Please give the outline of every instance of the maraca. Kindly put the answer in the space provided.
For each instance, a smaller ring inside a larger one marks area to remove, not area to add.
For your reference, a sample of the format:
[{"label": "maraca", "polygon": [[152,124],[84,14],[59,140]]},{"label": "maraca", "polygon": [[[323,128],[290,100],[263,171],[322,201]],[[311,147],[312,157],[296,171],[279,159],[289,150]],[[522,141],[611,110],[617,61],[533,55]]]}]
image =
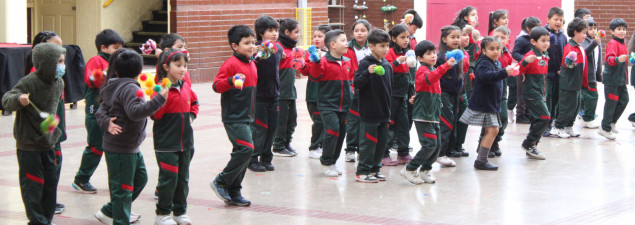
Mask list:
[{"label": "maraca", "polygon": [[570,68],[576,67],[575,66],[575,64],[577,60],[577,53],[573,51],[572,51],[568,53],[565,60],[565,64]]},{"label": "maraca", "polygon": [[416,65],[416,59],[415,52],[412,50],[408,50],[405,55],[407,56],[407,60],[406,61],[409,67],[415,67]]},{"label": "maraca", "polygon": [[320,60],[320,56],[319,58],[317,47],[315,45],[311,45],[308,49],[307,51],[309,52],[310,56],[310,58],[309,56],[311,62],[319,62]]},{"label": "maraca", "polygon": [[382,67],[384,66],[378,65],[374,67],[374,72],[378,75],[383,76],[385,73],[385,69]]},{"label": "maraca", "polygon": [[45,119],[45,120],[41,122],[40,127],[42,132],[46,134],[49,134],[55,130],[55,129],[58,125],[60,121],[59,117],[57,115],[51,114]]},{"label": "maraca", "polygon": [[242,90],[244,82],[244,81],[241,75],[243,74],[236,74],[232,79],[235,87],[241,90]]},{"label": "maraca", "polygon": [[448,59],[453,58],[457,61],[459,61],[463,59],[464,58],[464,54],[462,50],[456,49],[455,50],[449,51],[446,54],[446,58]]},{"label": "maraca", "polygon": [[598,35],[601,39],[602,38],[606,37],[606,32],[604,30],[600,30],[598,31]]}]

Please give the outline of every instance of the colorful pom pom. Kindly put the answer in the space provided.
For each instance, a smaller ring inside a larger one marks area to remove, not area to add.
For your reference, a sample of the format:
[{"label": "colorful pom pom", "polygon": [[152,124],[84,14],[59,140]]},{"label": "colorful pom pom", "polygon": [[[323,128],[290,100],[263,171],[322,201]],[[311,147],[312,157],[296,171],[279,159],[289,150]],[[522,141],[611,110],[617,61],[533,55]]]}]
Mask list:
[{"label": "colorful pom pom", "polygon": [[60,121],[59,116],[52,114],[50,114],[45,120],[41,122],[40,127],[42,132],[46,134],[49,134],[54,131],[56,127],[57,127]]},{"label": "colorful pom pom", "polygon": [[379,66],[375,66],[374,71],[376,74],[381,76],[385,75],[385,68],[384,70],[383,66],[377,65]]},{"label": "colorful pom pom", "polygon": [[573,51],[572,51],[568,53],[565,59],[565,64],[569,67],[567,68],[571,68],[575,67],[575,66],[577,59],[577,53]]},{"label": "colorful pom pom", "polygon": [[155,85],[153,89],[154,92],[160,92],[162,89],[163,88],[159,85]]},{"label": "colorful pom pom", "polygon": [[138,49],[140,49],[142,53],[147,55],[152,53],[153,50],[156,50],[157,46],[156,42],[154,40],[150,39],[149,39]]},{"label": "colorful pom pom", "polygon": [[140,98],[143,98],[144,97],[144,93],[141,89],[137,89],[136,96]]},{"label": "colorful pom pom", "polygon": [[310,58],[309,56],[311,62],[319,62],[320,60],[320,56],[319,58],[317,47],[314,45],[313,45],[309,47],[307,51],[309,52],[310,56]]},{"label": "colorful pom pom", "polygon": [[149,96],[151,96],[153,93],[153,89],[149,88],[145,90],[145,94]]},{"label": "colorful pom pom", "polygon": [[635,52],[632,52],[630,56],[630,59],[629,60],[631,64],[635,65]]},{"label": "colorful pom pom", "polygon": [[161,86],[164,88],[170,88],[172,85],[171,81],[167,78],[163,78],[161,81]]},{"label": "colorful pom pom", "polygon": [[409,67],[415,67],[416,65],[416,59],[415,52],[412,50],[408,50],[410,51],[407,51],[405,55],[406,55],[407,59],[406,62],[407,63]]},{"label": "colorful pom pom", "polygon": [[598,35],[601,39],[602,38],[606,37],[606,32],[604,30],[600,30],[598,31]]},{"label": "colorful pom pom", "polygon": [[242,79],[239,79],[234,81],[234,86],[239,89],[242,90],[244,82]]},{"label": "colorful pom pom", "polygon": [[155,83],[154,80],[152,80],[148,79],[147,81],[146,79],[145,85],[147,88],[151,88],[154,87]]},{"label": "colorful pom pom", "polygon": [[409,13],[410,14],[407,14],[404,16],[404,20],[406,24],[410,25],[414,18],[414,15]]},{"label": "colorful pom pom", "polygon": [[145,74],[141,74],[139,77],[140,80],[144,82],[147,80],[147,75]]},{"label": "colorful pom pom", "polygon": [[297,69],[295,70],[299,70],[303,68],[304,68],[305,64],[305,61],[301,59],[297,58],[291,61],[291,64],[292,68]]},{"label": "colorful pom pom", "polygon": [[456,50],[448,51],[446,54],[446,59],[454,58],[457,61],[459,61],[463,59],[464,55],[463,51],[458,49],[454,49]]},{"label": "colorful pom pom", "polygon": [[305,51],[304,50],[304,49],[297,47],[295,49],[294,47],[291,53],[291,56],[294,58],[300,58],[300,59],[304,58]]}]

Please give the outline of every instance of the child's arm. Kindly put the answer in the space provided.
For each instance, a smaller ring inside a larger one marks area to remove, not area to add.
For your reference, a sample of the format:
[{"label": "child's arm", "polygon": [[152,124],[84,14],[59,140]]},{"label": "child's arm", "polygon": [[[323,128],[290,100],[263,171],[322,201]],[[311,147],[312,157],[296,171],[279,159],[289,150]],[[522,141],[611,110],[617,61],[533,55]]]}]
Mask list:
[{"label": "child's arm", "polygon": [[14,87],[2,97],[2,105],[4,110],[9,111],[17,111],[29,104],[27,99],[26,104],[24,104],[25,102],[23,95],[28,94],[30,90],[27,85],[23,81],[25,79],[21,79],[15,87]]},{"label": "child's arm", "polygon": [[233,88],[234,88],[233,80],[232,79],[234,75],[229,67],[230,67],[226,61],[221,67],[213,83],[213,90],[218,93],[223,93]]},{"label": "child's arm", "polygon": [[527,55],[519,61],[519,66],[520,64],[519,70],[519,74],[525,74],[528,69],[529,69],[529,65],[533,63],[536,59],[536,56],[534,55]]},{"label": "child's arm", "polygon": [[491,70],[489,66],[484,63],[479,63],[476,68],[475,74],[475,79],[478,79],[484,82],[489,83],[497,82],[504,79],[508,77],[508,74],[506,69],[496,70]]},{"label": "child's arm", "polygon": [[196,119],[197,116],[199,111],[199,105],[198,98],[195,92],[191,89],[190,90],[191,94],[190,95],[191,97],[190,102],[190,116],[192,120]]},{"label": "child's arm", "polygon": [[370,63],[366,60],[361,60],[358,69],[355,73],[354,78],[354,84],[356,88],[360,90],[362,89],[367,85],[370,78],[371,74],[375,74],[374,69],[377,66],[381,66],[376,64],[370,65]]},{"label": "child's arm", "polygon": [[464,50],[463,70],[464,73],[468,73],[470,65],[469,58],[470,57],[468,53],[465,51]]},{"label": "child's arm", "polygon": [[512,52],[512,58],[518,62],[522,61],[526,52],[527,54],[527,47],[529,47],[529,51],[531,51],[531,45],[526,44],[528,43],[516,41],[514,44],[514,46]]},{"label": "child's arm", "polygon": [[[88,87],[91,88],[100,88],[102,84],[99,81],[95,80],[91,80],[90,76],[98,70],[103,73],[103,69],[101,64],[99,60],[93,59],[95,60],[89,60],[85,67],[85,75],[84,80]],[[95,56],[98,57],[102,57],[100,56]]]},{"label": "child's arm", "polygon": [[625,63],[627,56],[624,55],[620,56],[619,53],[619,49],[616,45],[616,42],[612,41],[614,42],[610,42],[607,46],[606,53],[606,59],[607,63],[611,66],[616,66],[621,63]]},{"label": "child's arm", "polygon": [[324,68],[326,63],[327,63],[324,57],[319,61],[321,62],[312,62],[308,65],[310,68],[310,76],[309,78],[314,81],[320,81],[323,77],[325,69]]},{"label": "child's arm", "polygon": [[300,70],[301,74],[303,74],[305,76],[309,76],[310,70],[310,66],[309,66],[311,62],[310,63],[310,59],[309,54],[305,54],[304,61],[305,59],[305,66]]},{"label": "child's arm", "polygon": [[[445,74],[448,70],[452,68],[452,65],[449,64],[455,64],[455,59],[451,58],[445,63],[434,70],[435,71],[429,71],[426,67],[425,71],[418,70],[417,72],[416,79],[417,79],[416,83],[425,83],[429,85],[431,85],[439,81]],[[419,75],[420,71],[425,74],[420,74]]]},{"label": "child's arm", "polygon": [[165,103],[167,98],[163,96],[167,96],[167,90],[163,90],[158,94],[153,97],[150,101],[146,102],[139,98],[136,93],[137,88],[122,88],[121,93],[117,96],[122,104],[124,104],[123,107],[124,111],[129,119],[134,121],[138,121],[150,116],[162,107]]},{"label": "child's arm", "polygon": [[592,39],[590,43],[586,48],[585,46],[585,51],[586,55],[588,55],[592,54],[595,48],[597,47],[598,43],[597,41],[593,40]]}]

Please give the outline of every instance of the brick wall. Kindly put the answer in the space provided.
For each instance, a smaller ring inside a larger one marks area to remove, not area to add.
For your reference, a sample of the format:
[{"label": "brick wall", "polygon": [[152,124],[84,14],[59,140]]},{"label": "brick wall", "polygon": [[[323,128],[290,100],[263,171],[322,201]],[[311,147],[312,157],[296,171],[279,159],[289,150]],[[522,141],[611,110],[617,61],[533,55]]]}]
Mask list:
[{"label": "brick wall", "polygon": [[[388,19],[389,24],[393,21],[398,25],[402,16],[405,11],[414,7],[414,1],[392,0],[386,0],[386,3],[381,0],[366,0],[366,5],[368,9],[364,11],[358,11],[353,9],[353,5],[355,5],[355,0],[345,0],[344,16],[345,30],[349,37],[349,41],[352,36],[352,25],[355,21],[355,14],[362,20],[362,15],[366,14],[366,18],[374,27],[382,29],[384,28],[384,19]],[[382,12],[381,7],[388,4],[395,5],[397,10],[390,12]],[[358,5],[363,5],[364,0],[358,0]],[[425,12],[419,12],[423,17]],[[392,27],[391,23],[388,28]]]},{"label": "brick wall", "polygon": [[587,8],[592,11],[592,16],[598,24],[598,29],[607,31],[607,36],[601,40],[605,50],[606,45],[611,39],[609,24],[612,19],[617,18],[624,18],[628,25],[627,34],[626,39],[630,40],[635,30],[635,15],[630,11],[635,9],[635,0],[610,1],[608,0],[575,0],[575,9],[582,8]]},{"label": "brick wall", "polygon": [[[191,57],[188,67],[193,82],[211,82],[216,75],[223,61],[230,57],[232,52],[227,39],[227,31],[232,25],[245,24],[252,28],[255,21],[260,15],[266,14],[276,18],[294,18],[298,0],[246,0],[238,1],[216,0],[170,0],[171,8],[170,16],[171,32],[177,33],[186,39],[187,47]],[[312,8],[312,22],[313,26],[327,22],[327,8],[326,1],[320,0],[308,0],[308,7]]]}]

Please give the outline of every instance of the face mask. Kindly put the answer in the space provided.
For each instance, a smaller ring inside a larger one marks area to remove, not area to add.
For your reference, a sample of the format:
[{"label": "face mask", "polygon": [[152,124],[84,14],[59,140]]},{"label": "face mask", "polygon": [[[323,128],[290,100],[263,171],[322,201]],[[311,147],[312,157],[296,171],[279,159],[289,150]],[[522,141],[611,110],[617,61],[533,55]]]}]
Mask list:
[{"label": "face mask", "polygon": [[55,79],[63,77],[65,73],[65,65],[61,64],[57,64],[56,71]]}]

